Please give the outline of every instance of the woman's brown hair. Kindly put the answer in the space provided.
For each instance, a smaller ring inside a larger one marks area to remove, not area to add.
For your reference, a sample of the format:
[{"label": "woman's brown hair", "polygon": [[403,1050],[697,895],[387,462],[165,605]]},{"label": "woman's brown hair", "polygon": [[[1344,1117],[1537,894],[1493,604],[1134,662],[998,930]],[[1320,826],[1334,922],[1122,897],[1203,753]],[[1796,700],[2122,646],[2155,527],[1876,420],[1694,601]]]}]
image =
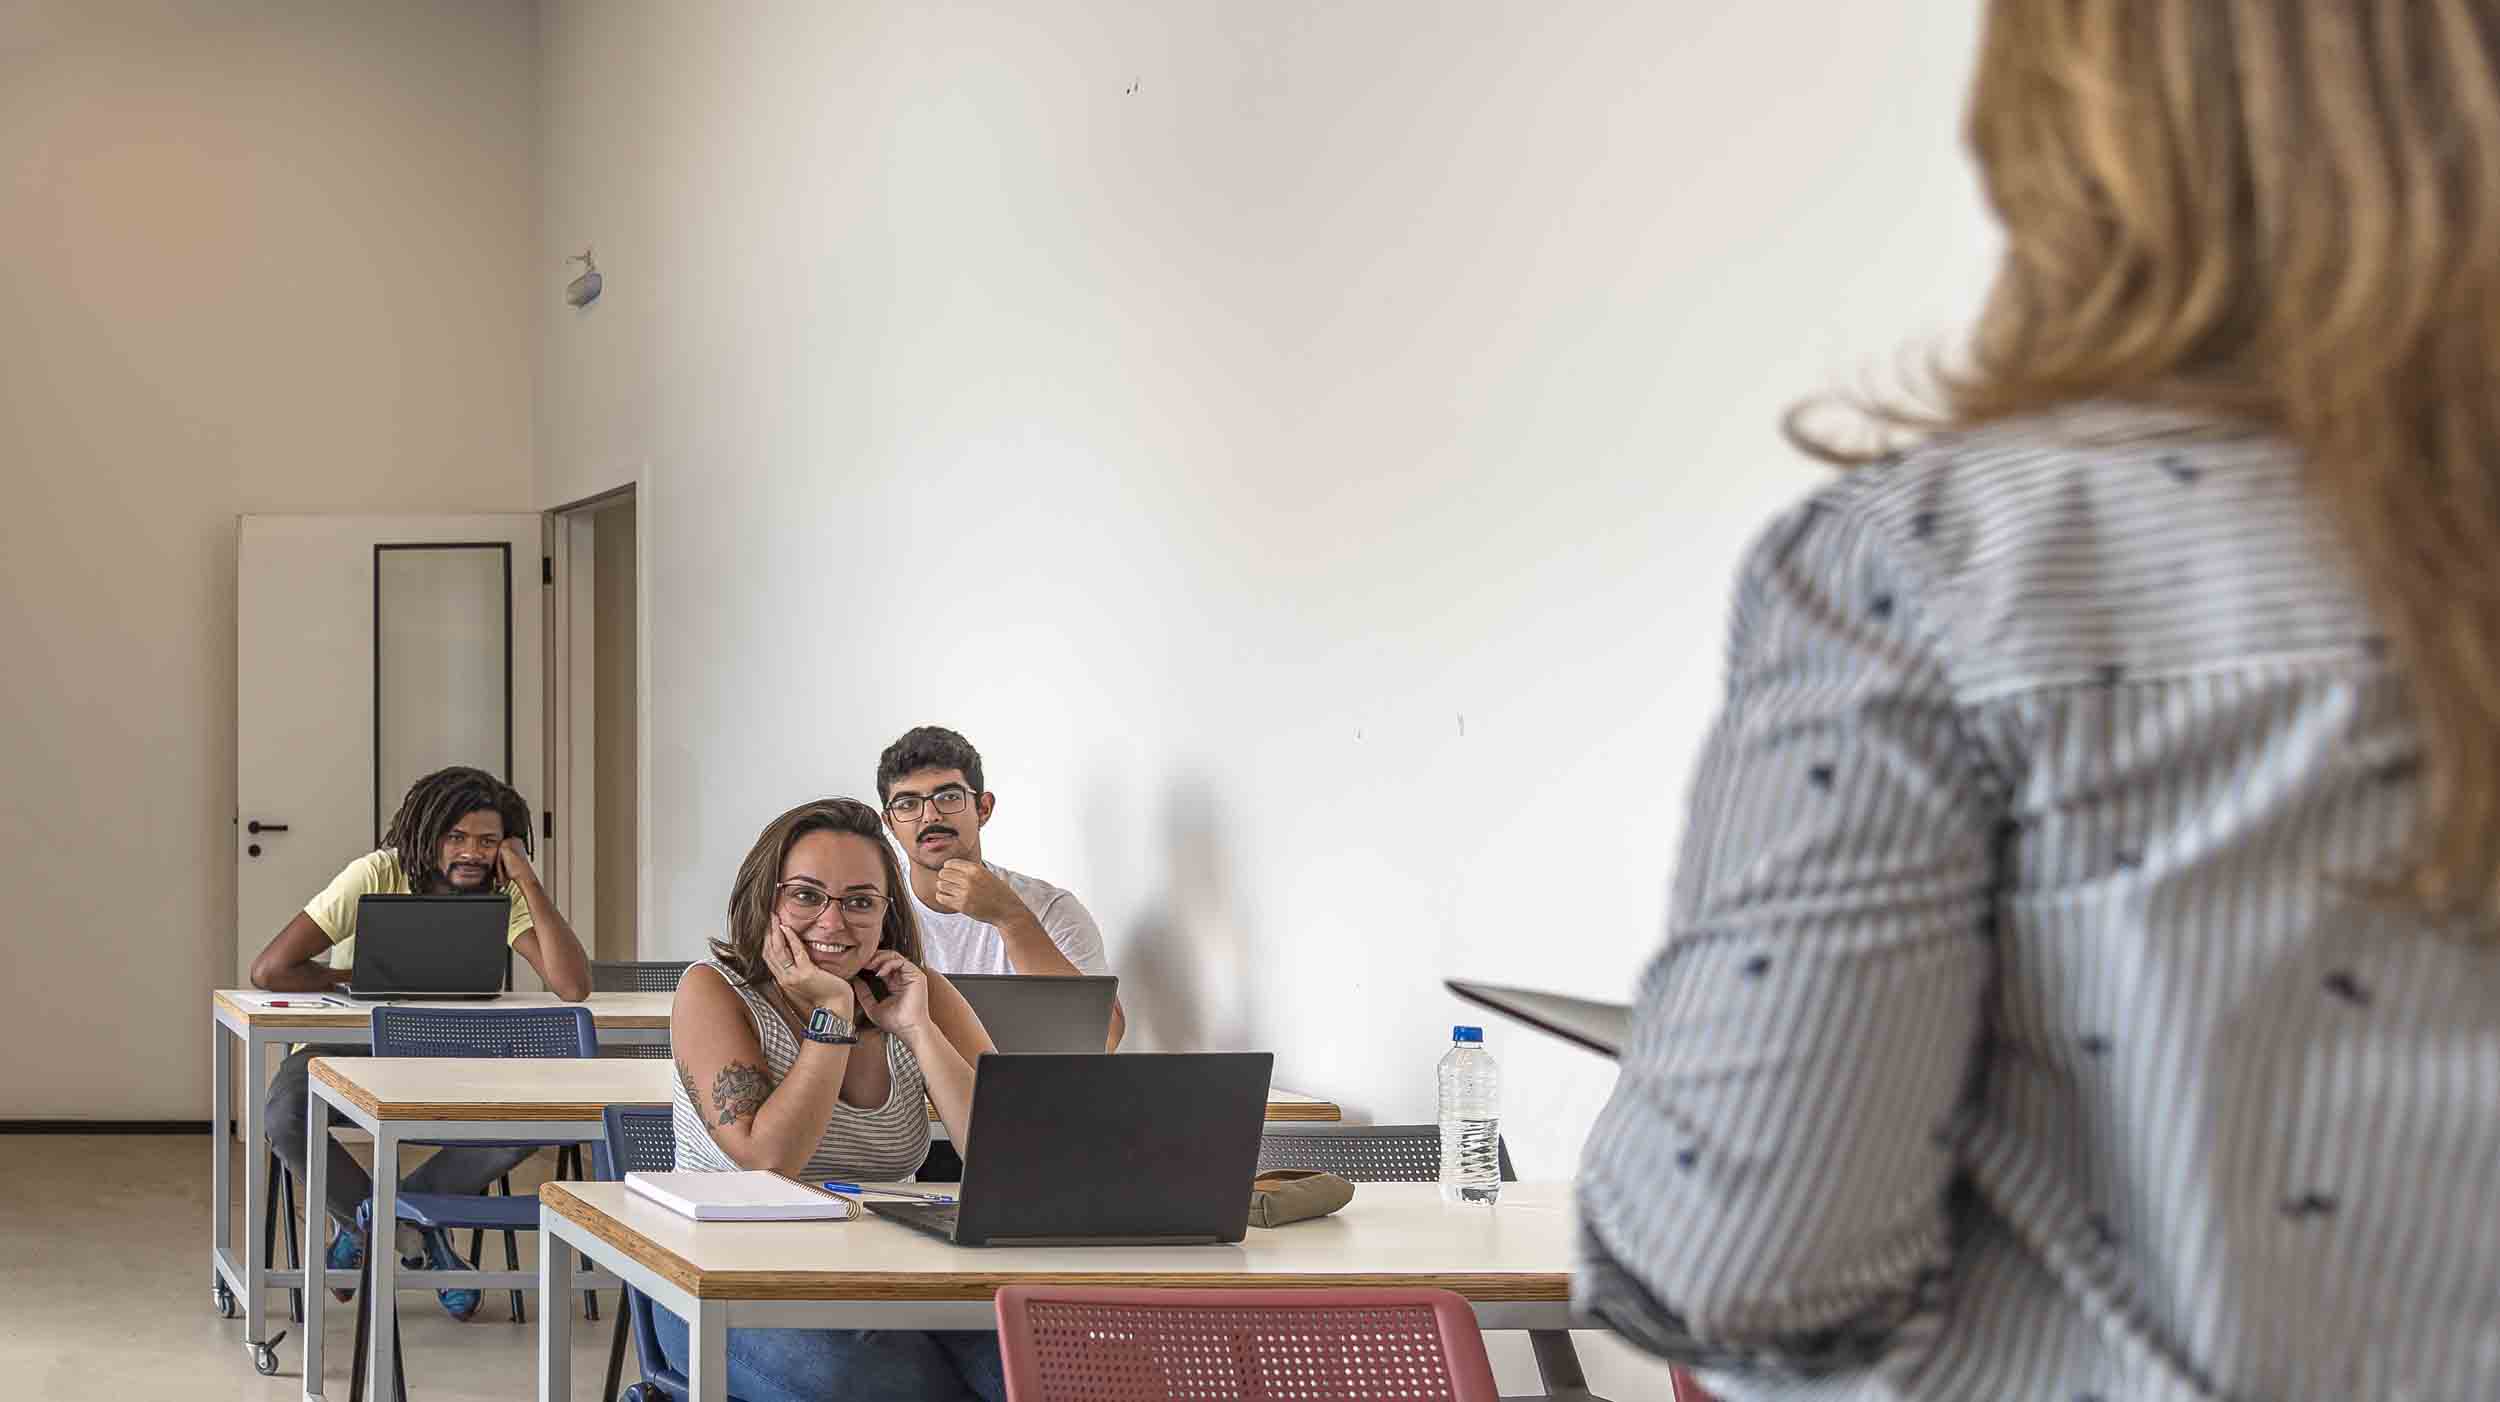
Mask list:
[{"label": "woman's brown hair", "polygon": [[764,828],[737,872],[728,901],[727,939],[710,942],[711,954],[749,986],[768,987],[773,981],[763,957],[764,938],[771,925],[778,887],[790,849],[802,838],[817,831],[849,833],[869,839],[878,853],[888,898],[881,928],[880,946],[897,952],[917,966],[923,962],[917,927],[899,863],[885,838],[878,811],[855,799],[831,798],[804,803],[779,816]]},{"label": "woman's brown hair", "polygon": [[1967,122],[1968,141],[2007,244],[1987,307],[1961,364],[1934,369],[1929,407],[1875,409],[1879,421],[1923,432],[1971,427],[2095,399],[2155,404],[2281,435],[2302,457],[2307,483],[2354,561],[2408,686],[2423,749],[2423,806],[2394,889],[2418,909],[2489,919],[2500,907],[2500,8],[2475,0],[1998,0],[1989,7]]}]

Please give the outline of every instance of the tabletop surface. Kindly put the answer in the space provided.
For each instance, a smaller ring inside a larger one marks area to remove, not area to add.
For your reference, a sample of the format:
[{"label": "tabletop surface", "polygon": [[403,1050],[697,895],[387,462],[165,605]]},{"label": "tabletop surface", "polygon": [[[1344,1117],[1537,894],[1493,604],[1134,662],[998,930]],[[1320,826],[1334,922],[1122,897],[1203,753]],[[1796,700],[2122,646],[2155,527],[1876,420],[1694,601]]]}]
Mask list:
[{"label": "tabletop surface", "polygon": [[542,1205],[699,1298],[733,1300],[988,1300],[1000,1284],[1052,1283],[1131,1287],[1296,1288],[1419,1286],[1447,1289],[1476,1302],[1548,1302],[1568,1300],[1574,1236],[1569,1184],[1506,1184],[1496,1207],[1444,1204],[1436,1184],[1361,1184],[1352,1203],[1336,1214],[1271,1230],[1253,1227],[1239,1245],[1195,1247],[959,1247],[868,1214],[846,1222],[695,1222],[612,1183],[559,1182],[541,1188]]},{"label": "tabletop surface", "polygon": [[[250,1027],[275,1029],[362,1028],[369,1025],[371,1008],[385,1003],[361,1002],[335,1007],[293,1008],[256,1007],[250,1000],[267,997],[321,999],[320,994],[274,995],[252,990],[217,990],[212,1004]],[[595,1026],[608,1029],[666,1029],[674,996],[671,992],[632,992],[628,993],[594,993],[581,1005],[590,1009]],[[443,1002],[431,1001],[391,1005],[484,1010],[573,1006],[549,992],[514,992],[486,1001]],[[347,1003],[343,995],[331,995],[334,1002]]]},{"label": "tabletop surface", "polygon": [[[598,1120],[608,1104],[667,1104],[675,1065],[660,1059],[489,1058],[389,1058],[347,1056],[315,1058],[310,1074],[368,1114],[384,1119],[449,1121]],[[1270,1090],[1267,1120],[1336,1120],[1338,1106],[1287,1090]]]},{"label": "tabletop surface", "polygon": [[386,1120],[475,1121],[600,1120],[608,1104],[667,1104],[675,1072],[673,1062],[655,1059],[315,1057],[310,1074],[368,1114]]}]

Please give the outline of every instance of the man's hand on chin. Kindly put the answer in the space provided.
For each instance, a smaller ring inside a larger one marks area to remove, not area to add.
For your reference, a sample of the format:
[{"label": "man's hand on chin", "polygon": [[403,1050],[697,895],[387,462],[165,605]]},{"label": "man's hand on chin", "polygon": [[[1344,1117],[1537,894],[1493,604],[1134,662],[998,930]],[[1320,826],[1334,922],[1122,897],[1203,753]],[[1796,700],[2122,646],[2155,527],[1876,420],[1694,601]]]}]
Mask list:
[{"label": "man's hand on chin", "polygon": [[965,914],[986,924],[998,925],[1026,912],[1020,900],[1006,883],[981,863],[959,858],[947,861],[939,871],[930,904],[941,910]]}]

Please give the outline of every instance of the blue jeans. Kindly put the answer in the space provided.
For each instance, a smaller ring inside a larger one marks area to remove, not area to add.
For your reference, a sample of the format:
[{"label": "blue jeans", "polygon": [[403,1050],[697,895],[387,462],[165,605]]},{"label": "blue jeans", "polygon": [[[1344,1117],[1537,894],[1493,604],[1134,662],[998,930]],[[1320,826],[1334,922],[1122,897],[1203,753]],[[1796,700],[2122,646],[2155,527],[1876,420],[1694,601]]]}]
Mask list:
[{"label": "blue jeans", "polygon": [[[739,1402],[994,1402],[1005,1399],[1003,1369],[994,1332],[864,1331],[766,1328],[728,1330],[728,1392]],[[663,1357],[682,1374],[690,1353],[688,1325],[654,1302],[652,1314],[656,1342]]]}]

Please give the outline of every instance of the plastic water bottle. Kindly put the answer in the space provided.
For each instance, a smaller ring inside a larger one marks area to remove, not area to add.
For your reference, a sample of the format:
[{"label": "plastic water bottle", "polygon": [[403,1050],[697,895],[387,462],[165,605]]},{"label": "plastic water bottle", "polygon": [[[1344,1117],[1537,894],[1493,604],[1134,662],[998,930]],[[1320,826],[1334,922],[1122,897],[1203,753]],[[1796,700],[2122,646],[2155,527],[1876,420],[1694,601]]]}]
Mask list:
[{"label": "plastic water bottle", "polygon": [[1441,1196],[1449,1202],[1493,1204],[1500,1192],[1498,1111],[1500,1073],[1482,1043],[1482,1030],[1474,1026],[1458,1026],[1453,1029],[1453,1046],[1438,1063]]}]

